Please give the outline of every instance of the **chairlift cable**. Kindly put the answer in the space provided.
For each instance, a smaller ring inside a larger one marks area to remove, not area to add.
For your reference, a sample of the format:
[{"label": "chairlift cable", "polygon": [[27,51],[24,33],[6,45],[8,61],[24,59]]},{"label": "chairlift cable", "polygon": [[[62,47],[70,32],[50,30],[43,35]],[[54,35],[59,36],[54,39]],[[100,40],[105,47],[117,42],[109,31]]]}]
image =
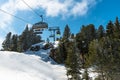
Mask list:
[{"label": "chairlift cable", "polygon": [[18,19],[24,22],[29,23],[29,22],[19,17],[7,12],[7,11],[0,9],[1,12],[5,13]]},{"label": "chairlift cable", "polygon": [[39,15],[39,13],[38,13],[26,2],[24,1],[26,0],[22,0],[23,3],[29,7],[27,8],[30,8],[37,16],[41,17],[41,21],[37,23],[33,24],[32,28],[34,29],[36,35],[37,34],[42,34],[42,31],[38,31],[38,29],[42,29],[41,30],[48,28],[48,24],[45,22],[43,22],[43,15]]},{"label": "chairlift cable", "polygon": [[28,3],[23,0],[21,1],[28,6],[34,13],[40,17],[42,16],[40,14],[39,16],[39,12],[38,14],[35,10],[34,12],[34,9],[27,4]]}]

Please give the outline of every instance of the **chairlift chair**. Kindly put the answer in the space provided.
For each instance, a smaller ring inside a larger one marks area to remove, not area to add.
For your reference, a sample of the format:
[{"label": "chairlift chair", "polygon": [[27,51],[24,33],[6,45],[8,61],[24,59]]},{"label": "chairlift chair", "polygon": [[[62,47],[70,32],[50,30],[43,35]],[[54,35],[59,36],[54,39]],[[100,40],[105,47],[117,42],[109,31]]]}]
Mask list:
[{"label": "chairlift chair", "polygon": [[60,35],[61,34],[59,29],[56,33],[58,35]]},{"label": "chairlift chair", "polygon": [[48,28],[48,24],[45,22],[37,22],[39,23],[35,23],[32,28],[35,29],[47,29]]},{"label": "chairlift chair", "polygon": [[34,34],[42,34],[44,32],[34,32]]},{"label": "chairlift chair", "polygon": [[[37,33],[41,33],[41,35],[43,30],[48,28],[48,24],[45,22],[43,22],[43,17],[44,16],[40,15],[41,19],[41,21],[37,23],[33,24],[32,28],[35,32],[34,31],[35,35]],[[36,31],[37,31],[37,32],[36,33]]]},{"label": "chairlift chair", "polygon": [[43,31],[44,29],[37,28],[39,29],[34,29],[35,33],[37,31]]}]

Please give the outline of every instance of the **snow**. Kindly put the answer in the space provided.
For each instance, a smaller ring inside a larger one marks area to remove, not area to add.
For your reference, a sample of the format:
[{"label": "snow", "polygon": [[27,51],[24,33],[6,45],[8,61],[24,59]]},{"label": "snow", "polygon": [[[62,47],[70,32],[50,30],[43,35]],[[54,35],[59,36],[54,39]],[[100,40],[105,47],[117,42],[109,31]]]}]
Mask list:
[{"label": "snow", "polygon": [[93,78],[92,79],[92,80],[96,80],[94,79],[97,78],[99,74],[100,73],[95,72],[94,67],[89,67],[91,68],[88,68],[89,77]]},{"label": "snow", "polygon": [[0,80],[67,80],[65,67],[61,65],[55,65],[51,64],[48,62],[44,62],[40,56],[32,55],[30,55],[22,53],[12,52],[4,51],[0,51]]},{"label": "snow", "polygon": [[35,55],[40,56],[41,60],[45,61],[46,62],[50,61],[49,62],[49,63],[54,64],[56,64],[56,62],[49,57],[49,55],[50,49],[46,50],[41,49],[38,51],[30,51],[30,50],[24,53],[31,55]]},{"label": "snow", "polygon": [[42,48],[48,43],[42,42],[38,43],[35,44],[31,46],[33,47],[36,46],[40,46],[40,48]]},{"label": "snow", "polygon": [[[40,48],[42,48],[48,43],[43,42],[38,43],[31,46],[33,47],[36,46],[40,46]],[[57,48],[59,44],[59,41],[56,41],[51,44],[55,47],[53,48]]]},{"label": "snow", "polygon": [[[49,57],[49,54],[51,49],[46,49],[48,50],[41,49],[48,43],[43,42],[39,43],[32,45],[32,47],[39,46],[40,46],[40,50],[36,51],[31,51],[30,49],[24,53],[28,54],[32,55],[30,54],[35,55],[36,55],[41,57],[41,61],[42,60],[46,62],[48,62],[48,61],[52,64],[56,64],[56,62],[52,59]],[[50,43],[52,44],[54,48],[57,48],[59,44],[59,41],[55,41],[54,43]]]},{"label": "snow", "polygon": [[54,47],[57,48],[59,44],[59,41],[55,41],[54,43]]},{"label": "snow", "polygon": [[[38,43],[31,46],[33,47],[38,46],[40,46],[40,50],[36,51],[30,51],[30,48],[27,52],[23,53],[14,52],[6,51],[0,51],[0,80],[67,80],[66,71],[65,67],[62,65],[58,65],[54,60],[49,57],[49,54],[51,49],[47,49],[47,50],[42,49],[45,45],[47,43],[43,42],[42,43]],[[89,77],[93,80],[98,76],[98,73],[94,72],[94,68],[92,67],[93,68],[88,68]],[[57,48],[59,44],[59,41],[55,41],[55,42],[51,44],[55,47],[53,48]],[[79,71],[82,72],[80,73],[84,73],[85,70],[83,69]],[[80,75],[82,78],[82,74]]]},{"label": "snow", "polygon": [[[88,72],[88,77],[89,75],[90,80],[95,80],[95,78],[97,78],[99,74],[96,72],[95,73],[94,67],[89,67],[91,68],[87,68]],[[82,74],[80,75],[81,77],[82,78],[83,73],[84,75],[85,69],[81,69],[80,71]]]}]

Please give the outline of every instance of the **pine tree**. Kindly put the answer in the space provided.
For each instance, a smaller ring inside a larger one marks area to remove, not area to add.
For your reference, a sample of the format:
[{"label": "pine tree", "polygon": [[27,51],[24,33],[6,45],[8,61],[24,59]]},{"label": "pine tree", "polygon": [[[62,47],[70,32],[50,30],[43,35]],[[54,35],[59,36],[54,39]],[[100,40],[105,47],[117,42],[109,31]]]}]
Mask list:
[{"label": "pine tree", "polygon": [[21,35],[18,37],[17,48],[18,53],[19,52],[23,52],[23,43]]},{"label": "pine tree", "polygon": [[76,38],[75,37],[73,33],[72,33],[70,37],[72,39]]},{"label": "pine tree", "polygon": [[105,42],[104,38],[102,39],[98,41],[99,40],[94,40],[90,43],[89,47],[89,51],[88,56],[86,61],[86,65],[92,66],[97,70],[95,71],[101,73],[102,77],[102,80],[104,80],[104,78],[103,74],[106,66],[108,64],[107,60],[109,59],[105,58],[108,56],[104,55],[107,53],[107,49],[105,47]]},{"label": "pine tree", "polygon": [[28,45],[29,38],[28,33],[29,35],[29,31],[28,24],[25,29],[19,39],[20,40],[22,44],[18,46],[22,46],[22,50],[25,51],[29,48]]},{"label": "pine tree", "polygon": [[86,33],[86,37],[89,43],[91,41],[94,39],[95,39],[96,34],[95,36],[96,32],[94,24],[90,24],[86,26],[86,31],[85,35]]},{"label": "pine tree", "polygon": [[38,35],[34,34],[34,33],[33,29],[29,29],[28,26],[28,24],[25,29],[19,37],[18,46],[18,51],[23,52],[21,51],[26,51],[29,47],[30,49],[30,46],[36,43],[42,42],[41,41],[41,37]]},{"label": "pine tree", "polygon": [[54,59],[57,63],[61,64],[65,64],[65,61],[67,57],[67,47],[66,47],[68,43],[67,43],[60,41],[59,40],[59,45],[56,49],[52,49],[50,55],[50,57]]},{"label": "pine tree", "polygon": [[9,51],[10,50],[11,42],[11,37],[12,33],[10,32],[9,32],[6,37],[7,38],[3,41],[2,45],[3,49]]},{"label": "pine tree", "polygon": [[86,26],[83,25],[79,33],[77,33],[76,38],[77,47],[79,50],[81,62],[83,63],[83,68],[84,66],[85,60],[85,56],[88,52],[89,51],[88,48],[89,45],[92,40],[95,39],[96,34],[95,36],[96,32],[96,31],[93,24],[90,24]]},{"label": "pine tree", "polygon": [[116,18],[114,31],[115,38],[120,39],[120,24],[117,16]]},{"label": "pine tree", "polygon": [[17,47],[18,37],[17,35],[13,35],[11,41],[11,48],[10,46],[11,50],[12,51],[17,51]]},{"label": "pine tree", "polygon": [[108,33],[105,34],[111,38],[115,37],[114,36],[114,23],[113,25],[112,21],[110,21],[107,26],[106,28],[107,28],[106,32]]},{"label": "pine tree", "polygon": [[113,79],[115,74],[119,73],[120,68],[117,66],[120,65],[120,53],[119,55],[120,49],[120,45],[119,41],[120,43],[119,39],[112,39],[108,37],[105,37],[98,41],[99,40],[95,40],[90,43],[89,50],[89,54],[87,58],[88,59],[87,62],[90,63],[91,66],[95,66],[96,72],[97,70],[100,74],[101,72],[102,80],[105,80],[105,78],[109,78],[110,80]]},{"label": "pine tree", "polygon": [[97,37],[96,35],[97,39],[102,39],[100,38],[105,37],[105,31],[103,26],[101,25],[100,25],[97,31]]},{"label": "pine tree", "polygon": [[64,31],[63,35],[63,39],[66,40],[70,37],[71,31],[70,33],[70,29],[68,25],[66,25]]},{"label": "pine tree", "polygon": [[56,61],[59,63],[63,63],[61,64],[65,63],[65,62],[67,55],[65,44],[62,42],[60,42],[59,45],[58,49],[57,47],[55,58],[56,56]]},{"label": "pine tree", "polygon": [[[68,46],[69,46],[67,49],[67,57],[65,65],[66,65],[67,71],[68,80],[70,79],[71,80],[80,80],[80,71],[79,73],[80,69],[80,64],[79,59],[79,55],[78,54],[80,53],[77,53],[76,48],[75,42],[69,42]],[[71,78],[68,77],[71,76]]]},{"label": "pine tree", "polygon": [[[76,39],[78,47],[81,52],[82,48],[86,48],[86,49],[88,53],[88,45],[90,42],[91,41],[94,39],[95,39],[96,30],[95,29],[93,24],[90,24],[86,26],[83,25],[80,32],[76,35]],[[82,45],[82,46],[81,47],[81,45]],[[82,50],[82,52],[83,52],[83,51]]]},{"label": "pine tree", "polygon": [[53,58],[59,63],[65,63],[65,61],[67,57],[67,49],[69,41],[70,36],[71,34],[70,33],[70,29],[68,25],[66,25],[64,32],[63,37],[60,41],[59,39],[59,46],[55,51],[55,52],[51,54],[54,54],[54,57]]},{"label": "pine tree", "polygon": [[120,25],[118,17],[116,17],[115,24],[116,28],[119,30],[120,29]]}]

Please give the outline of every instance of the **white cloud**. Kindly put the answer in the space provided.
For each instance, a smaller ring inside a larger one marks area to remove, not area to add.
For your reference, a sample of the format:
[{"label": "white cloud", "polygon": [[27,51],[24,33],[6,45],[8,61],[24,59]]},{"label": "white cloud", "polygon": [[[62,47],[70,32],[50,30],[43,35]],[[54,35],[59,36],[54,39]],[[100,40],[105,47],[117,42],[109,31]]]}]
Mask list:
[{"label": "white cloud", "polygon": [[76,15],[80,16],[78,15],[83,15],[87,13],[88,9],[88,6],[86,1],[81,1],[83,2],[76,3],[74,7],[72,8],[71,13],[72,14],[76,16]]},{"label": "white cloud", "polygon": [[96,1],[94,0],[83,0],[80,2],[75,3],[75,7],[74,5],[73,8],[71,10],[71,15],[78,16],[82,16],[86,14],[90,8],[96,4]]},{"label": "white cloud", "polygon": [[[74,17],[81,16],[82,16],[86,14],[90,8],[90,7],[95,5],[96,4],[96,0],[82,0],[78,1],[72,0],[24,0],[28,5],[34,9],[43,9],[45,11],[46,15],[46,16],[55,17],[60,16],[65,17],[76,16]],[[3,11],[9,12],[9,13],[14,15],[19,11],[32,10],[21,0],[8,0],[7,2],[1,5],[0,4],[0,9],[5,10]],[[12,16],[11,16],[0,11],[0,27],[1,33],[0,31],[0,36],[5,36],[10,30],[10,32],[14,32],[15,34],[14,27],[11,27],[12,22],[14,21]]]},{"label": "white cloud", "polygon": [[60,15],[64,17],[65,16],[81,16],[85,15],[90,8],[96,4],[96,0],[82,0],[78,1],[72,0],[61,0],[63,1],[59,0],[24,0],[22,1],[18,0],[15,2],[13,2],[17,4],[16,7],[17,10],[32,10],[23,2],[25,2],[29,5],[34,9],[38,9],[40,8],[44,10],[47,16],[55,17]]}]

